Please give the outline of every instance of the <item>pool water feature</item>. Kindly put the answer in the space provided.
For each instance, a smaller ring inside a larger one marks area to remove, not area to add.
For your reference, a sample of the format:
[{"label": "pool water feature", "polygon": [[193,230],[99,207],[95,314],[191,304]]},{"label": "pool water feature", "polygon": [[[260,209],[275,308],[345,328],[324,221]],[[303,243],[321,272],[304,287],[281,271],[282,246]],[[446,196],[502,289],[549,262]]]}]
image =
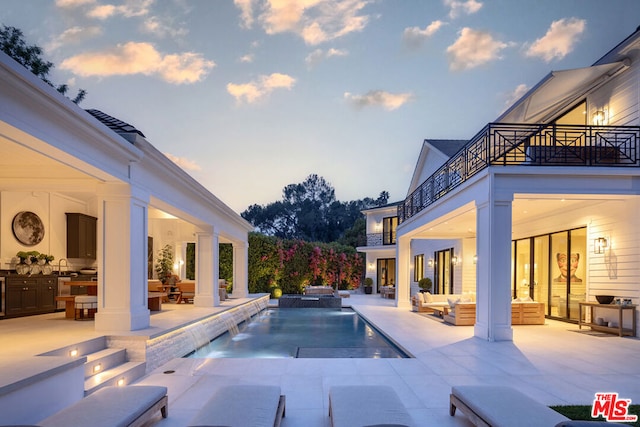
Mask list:
[{"label": "pool water feature", "polygon": [[249,322],[243,322],[236,331],[227,332],[187,356],[194,358],[406,358],[410,356],[394,344],[353,310],[344,308],[340,310],[330,309],[287,308],[262,310]]}]

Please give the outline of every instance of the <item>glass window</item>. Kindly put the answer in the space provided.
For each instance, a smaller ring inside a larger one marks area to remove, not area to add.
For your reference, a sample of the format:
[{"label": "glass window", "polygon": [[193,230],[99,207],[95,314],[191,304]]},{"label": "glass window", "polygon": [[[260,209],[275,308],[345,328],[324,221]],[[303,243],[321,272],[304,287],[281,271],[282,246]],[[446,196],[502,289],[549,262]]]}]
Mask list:
[{"label": "glass window", "polygon": [[453,294],[453,275],[452,260],[453,248],[435,252],[435,279],[434,294]]},{"label": "glass window", "polygon": [[398,225],[398,216],[388,217],[383,218],[383,245],[392,245],[396,243],[396,229]]},{"label": "glass window", "polygon": [[424,277],[424,254],[419,254],[421,255],[416,255],[414,258],[414,282],[417,282]]},{"label": "glass window", "polygon": [[388,259],[378,259],[377,268],[378,292],[380,292],[380,286],[395,286],[395,258],[390,258]]}]

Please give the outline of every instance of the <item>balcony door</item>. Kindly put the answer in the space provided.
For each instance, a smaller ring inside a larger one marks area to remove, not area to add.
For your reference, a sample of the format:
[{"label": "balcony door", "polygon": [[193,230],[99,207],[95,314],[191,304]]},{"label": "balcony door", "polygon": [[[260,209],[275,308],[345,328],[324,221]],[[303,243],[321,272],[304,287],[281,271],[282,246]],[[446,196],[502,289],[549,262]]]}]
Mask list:
[{"label": "balcony door", "polygon": [[398,216],[388,217],[383,218],[383,245],[394,245],[396,242],[396,229],[398,225]]}]

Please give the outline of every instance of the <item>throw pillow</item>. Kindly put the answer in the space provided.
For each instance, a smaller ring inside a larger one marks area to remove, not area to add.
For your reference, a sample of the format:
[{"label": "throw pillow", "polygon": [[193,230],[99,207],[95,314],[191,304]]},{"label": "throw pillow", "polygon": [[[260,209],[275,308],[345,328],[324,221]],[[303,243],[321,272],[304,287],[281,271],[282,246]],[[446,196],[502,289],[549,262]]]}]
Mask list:
[{"label": "throw pillow", "polygon": [[460,302],[460,298],[458,298],[454,300],[450,298],[448,298],[447,301],[451,309],[455,309],[456,304]]},{"label": "throw pillow", "polygon": [[424,301],[425,303],[429,303],[433,302],[433,298],[431,293],[430,292],[426,292],[424,293],[423,294]]}]

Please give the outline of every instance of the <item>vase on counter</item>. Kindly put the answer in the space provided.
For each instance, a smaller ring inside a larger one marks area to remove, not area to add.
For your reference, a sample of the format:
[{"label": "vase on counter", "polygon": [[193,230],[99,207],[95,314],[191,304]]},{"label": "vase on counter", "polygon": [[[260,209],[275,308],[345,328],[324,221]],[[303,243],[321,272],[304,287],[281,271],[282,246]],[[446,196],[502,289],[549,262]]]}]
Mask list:
[{"label": "vase on counter", "polygon": [[29,274],[30,270],[30,265],[26,263],[26,259],[20,259],[20,261],[16,266],[16,270],[17,274],[22,275],[24,275]]},{"label": "vase on counter", "polygon": [[49,275],[53,273],[53,267],[50,263],[49,261],[45,261],[44,265],[41,266],[42,274],[45,275]]}]

